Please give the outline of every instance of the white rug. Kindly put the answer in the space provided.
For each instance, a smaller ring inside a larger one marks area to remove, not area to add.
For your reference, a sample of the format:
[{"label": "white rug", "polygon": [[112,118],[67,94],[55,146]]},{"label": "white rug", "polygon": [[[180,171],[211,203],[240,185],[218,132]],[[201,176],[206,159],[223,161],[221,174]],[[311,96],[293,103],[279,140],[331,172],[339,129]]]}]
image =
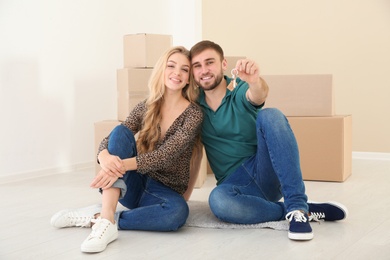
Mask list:
[{"label": "white rug", "polygon": [[271,228],[277,230],[288,230],[289,226],[287,221],[279,221],[269,222],[257,224],[237,224],[227,223],[220,220],[215,217],[211,211],[206,201],[188,201],[190,212],[189,216],[185,225],[183,226],[192,227],[207,228],[222,229],[226,228],[235,229],[246,229],[267,228]]}]

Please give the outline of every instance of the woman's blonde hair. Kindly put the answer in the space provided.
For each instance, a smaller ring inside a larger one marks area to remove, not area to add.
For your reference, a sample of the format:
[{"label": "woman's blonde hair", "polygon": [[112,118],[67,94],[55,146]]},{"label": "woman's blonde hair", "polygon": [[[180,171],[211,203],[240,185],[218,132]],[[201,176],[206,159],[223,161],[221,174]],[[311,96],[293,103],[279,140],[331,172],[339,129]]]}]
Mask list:
[{"label": "woman's blonde hair", "polygon": [[[170,56],[176,53],[180,53],[186,56],[190,61],[190,53],[185,47],[177,46],[168,50],[160,57],[155,66],[148,83],[149,91],[149,96],[146,101],[146,110],[143,122],[143,126],[139,133],[137,141],[137,149],[139,153],[149,152],[155,149],[155,145],[158,141],[160,137],[159,127],[162,117],[161,112],[161,108],[165,91],[165,81],[164,79],[166,66]],[[199,91],[194,82],[192,73],[192,69],[190,69],[189,83],[182,90],[182,96],[192,103],[196,102],[199,92]]]}]

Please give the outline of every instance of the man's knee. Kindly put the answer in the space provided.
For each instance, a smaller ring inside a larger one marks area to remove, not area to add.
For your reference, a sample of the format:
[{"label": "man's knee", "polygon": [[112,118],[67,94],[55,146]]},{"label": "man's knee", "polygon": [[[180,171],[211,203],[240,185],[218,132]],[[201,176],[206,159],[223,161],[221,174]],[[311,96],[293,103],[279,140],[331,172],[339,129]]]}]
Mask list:
[{"label": "man's knee", "polygon": [[230,222],[235,222],[237,217],[238,216],[234,216],[241,210],[237,210],[236,206],[238,206],[236,201],[232,198],[232,193],[230,192],[222,186],[218,186],[210,193],[209,200],[209,205],[212,212],[215,216],[223,221]]},{"label": "man's knee", "polygon": [[279,109],[275,108],[264,108],[266,109],[261,109],[258,114],[257,119],[259,121],[266,121],[271,122],[277,119],[284,119],[285,117],[285,116]]},{"label": "man's knee", "polygon": [[261,109],[258,114],[256,124],[258,128],[260,128],[264,129],[267,127],[280,127],[288,125],[288,123],[287,119],[283,113],[278,109],[274,108],[267,108],[265,109]]}]

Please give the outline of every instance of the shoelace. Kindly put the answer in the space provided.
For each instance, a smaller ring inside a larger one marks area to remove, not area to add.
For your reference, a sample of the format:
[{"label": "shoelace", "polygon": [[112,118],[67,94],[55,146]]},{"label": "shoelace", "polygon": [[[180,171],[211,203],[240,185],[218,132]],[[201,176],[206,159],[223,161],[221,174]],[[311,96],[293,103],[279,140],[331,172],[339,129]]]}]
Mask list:
[{"label": "shoelace", "polygon": [[90,227],[91,223],[92,217],[80,216],[71,212],[70,212],[68,216],[68,217],[70,220],[70,224],[74,226],[83,227]]},{"label": "shoelace", "polygon": [[309,219],[309,221],[315,221],[317,222],[321,220],[321,219],[325,219],[325,213],[321,212],[310,212]]},{"label": "shoelace", "polygon": [[103,219],[99,218],[97,219],[92,219],[91,222],[95,224],[92,227],[92,231],[89,236],[88,239],[91,239],[96,237],[100,237],[104,234],[107,229],[109,225],[110,224],[101,220]]},{"label": "shoelace", "polygon": [[304,214],[304,212],[303,214],[300,210],[296,210],[291,212],[290,211],[287,215],[286,213],[286,221],[287,219],[290,223],[294,217],[295,222],[306,222],[307,220],[307,219]]}]

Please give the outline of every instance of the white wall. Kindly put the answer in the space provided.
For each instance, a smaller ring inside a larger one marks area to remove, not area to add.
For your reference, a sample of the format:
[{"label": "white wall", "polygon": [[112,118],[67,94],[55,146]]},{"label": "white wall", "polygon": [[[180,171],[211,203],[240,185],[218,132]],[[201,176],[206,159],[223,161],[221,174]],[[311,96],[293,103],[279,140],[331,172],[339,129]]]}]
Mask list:
[{"label": "white wall", "polygon": [[189,48],[201,38],[201,0],[184,1],[176,0],[165,1],[157,0],[105,0],[101,1],[89,0],[78,1],[44,0],[1,0],[0,5],[0,137],[0,177],[7,177],[19,174],[27,174],[44,170],[59,171],[76,166],[91,165],[94,160],[93,126],[94,122],[107,119],[116,119],[116,69],[123,67],[122,56],[122,38],[124,34],[140,33],[173,34],[173,45],[183,45]]}]

